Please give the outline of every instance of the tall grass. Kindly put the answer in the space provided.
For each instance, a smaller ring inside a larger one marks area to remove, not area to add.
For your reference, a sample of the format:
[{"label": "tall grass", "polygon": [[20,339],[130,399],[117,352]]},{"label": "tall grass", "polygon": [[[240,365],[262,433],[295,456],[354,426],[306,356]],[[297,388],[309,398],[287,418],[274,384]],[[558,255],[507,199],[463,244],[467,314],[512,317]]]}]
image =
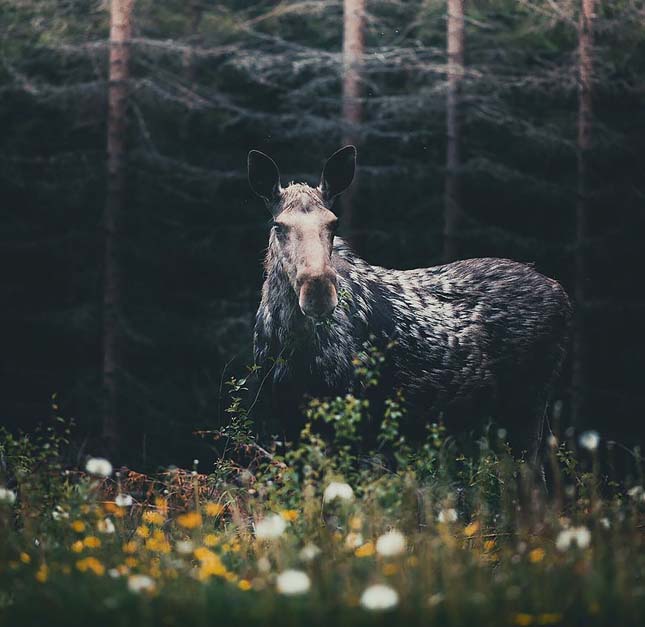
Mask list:
[{"label": "tall grass", "polygon": [[[3,431],[0,445],[4,490],[0,490],[0,616],[5,625],[145,625],[394,625],[488,626],[515,625],[643,625],[645,621],[645,513],[640,456],[632,451],[623,478],[608,477],[608,445],[591,432],[578,439],[551,437],[545,460],[549,475],[547,486],[528,464],[511,456],[504,432],[490,429],[470,444],[468,457],[440,424],[429,425],[426,440],[412,447],[402,435],[399,424],[404,414],[399,399],[389,400],[379,422],[374,450],[362,450],[362,428],[370,404],[356,395],[310,402],[298,445],[259,444],[238,402],[230,426],[211,436],[227,439],[226,452],[211,469],[169,469],[152,477],[124,468],[114,472],[106,461],[92,460],[81,470],[62,463],[69,433],[64,423],[32,435],[13,436]],[[244,387],[233,381],[236,395]]]}]

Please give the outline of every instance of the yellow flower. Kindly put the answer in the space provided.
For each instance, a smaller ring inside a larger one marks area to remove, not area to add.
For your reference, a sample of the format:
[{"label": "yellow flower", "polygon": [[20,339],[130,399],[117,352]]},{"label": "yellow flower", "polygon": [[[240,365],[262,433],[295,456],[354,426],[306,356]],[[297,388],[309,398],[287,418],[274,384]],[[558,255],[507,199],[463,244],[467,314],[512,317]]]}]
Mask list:
[{"label": "yellow flower", "polygon": [[164,534],[160,530],[154,531],[153,537],[146,541],[145,546],[148,550],[165,554],[170,553],[171,547]]},{"label": "yellow flower", "polygon": [[85,529],[85,523],[81,520],[76,520],[71,523],[71,527],[74,531],[78,533],[82,533]]},{"label": "yellow flower", "polygon": [[134,541],[130,541],[125,543],[122,545],[122,551],[127,554],[132,554],[136,553],[137,549],[137,545]]},{"label": "yellow flower", "polygon": [[560,613],[544,613],[537,616],[537,625],[553,625],[561,623],[563,619],[563,615]]},{"label": "yellow flower", "polygon": [[372,541],[368,541],[359,547],[355,551],[355,556],[360,558],[367,557],[374,555],[375,551],[374,545]]},{"label": "yellow flower", "polygon": [[529,552],[528,556],[531,563],[538,563],[542,561],[545,557],[545,553],[544,549],[540,548],[535,548]]},{"label": "yellow flower", "polygon": [[189,529],[193,529],[199,527],[202,523],[202,516],[198,512],[192,511],[177,517],[177,523],[182,527]]},{"label": "yellow flower", "polygon": [[168,510],[168,504],[166,499],[161,497],[155,497],[155,506],[158,511],[165,517],[167,516]]},{"label": "yellow flower", "polygon": [[533,624],[533,616],[529,614],[523,613],[516,613],[513,618],[513,623],[519,627],[527,627]]},{"label": "yellow flower", "polygon": [[144,525],[140,525],[142,526],[137,527],[136,532],[137,535],[142,538],[148,538],[150,535],[150,528]]},{"label": "yellow flower", "polygon": [[29,554],[25,552],[21,552],[20,555],[20,561],[24,563],[24,564],[28,564],[31,562],[31,558]]},{"label": "yellow flower", "polygon": [[217,557],[216,554],[211,551],[205,547],[199,547],[194,550],[193,554],[199,561],[204,561],[208,559]]},{"label": "yellow flower", "polygon": [[352,516],[349,521],[349,526],[352,531],[361,531],[363,523],[362,517],[358,516]]},{"label": "yellow flower", "polygon": [[217,555],[205,547],[200,547],[194,550],[195,557],[201,562],[200,568],[198,574],[198,578],[203,581],[212,576],[224,576],[228,573],[226,569],[218,555]]},{"label": "yellow flower", "polygon": [[208,534],[203,538],[203,542],[205,546],[210,547],[216,546],[219,542],[219,540],[216,534]]},{"label": "yellow flower", "polygon": [[298,517],[299,513],[297,510],[291,509],[287,509],[289,510],[284,510],[280,511],[280,515],[284,520],[290,522],[294,522]]},{"label": "yellow flower", "polygon": [[480,526],[478,521],[473,521],[465,527],[464,531],[464,535],[469,538],[476,534],[479,530]]},{"label": "yellow flower", "polygon": [[159,526],[164,524],[165,520],[164,516],[160,513],[156,511],[148,510],[143,513],[143,521],[147,523]]},{"label": "yellow flower", "polygon": [[45,583],[47,581],[48,575],[48,567],[46,564],[42,564],[39,568],[35,575],[36,580],[41,583]]},{"label": "yellow flower", "polygon": [[251,589],[252,585],[250,581],[246,579],[241,579],[238,583],[238,587],[240,590],[247,591]]},{"label": "yellow flower", "polygon": [[488,540],[484,542],[484,550],[488,552],[488,551],[492,551],[495,547],[495,540]]},{"label": "yellow flower", "polygon": [[138,560],[132,556],[128,556],[130,557],[125,558],[124,563],[128,568],[135,568],[138,564]]},{"label": "yellow flower", "polygon": [[384,565],[382,571],[384,575],[389,576],[393,575],[397,573],[399,569],[398,565],[393,563],[389,563]]},{"label": "yellow flower", "polygon": [[80,540],[76,540],[70,547],[73,552],[78,553],[82,552],[84,547],[84,543]]},{"label": "yellow flower", "polygon": [[224,506],[218,503],[212,502],[207,502],[204,507],[205,513],[209,516],[215,517],[220,515],[224,510]]},{"label": "yellow flower", "polygon": [[124,507],[120,507],[114,502],[104,502],[103,506],[105,513],[108,513],[116,518],[123,518],[126,512]]},{"label": "yellow flower", "polygon": [[101,546],[101,542],[100,539],[94,536],[87,536],[83,541],[83,545],[88,548],[97,548]]},{"label": "yellow flower", "polygon": [[102,576],[105,572],[105,568],[101,562],[94,557],[91,556],[77,561],[76,564],[77,569],[82,572],[90,571],[91,572],[98,576]]}]

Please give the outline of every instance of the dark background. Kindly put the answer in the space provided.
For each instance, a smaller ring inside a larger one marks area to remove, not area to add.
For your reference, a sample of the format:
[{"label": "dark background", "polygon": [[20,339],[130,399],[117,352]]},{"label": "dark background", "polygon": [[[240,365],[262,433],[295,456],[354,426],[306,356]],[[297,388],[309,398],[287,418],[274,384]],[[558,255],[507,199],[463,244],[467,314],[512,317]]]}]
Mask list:
[{"label": "dark background", "polygon": [[[347,131],[341,116],[342,3],[312,2],[275,12],[294,3],[146,1],[136,2],[128,119],[127,197],[119,244],[124,287],[121,441],[125,459],[133,464],[189,464],[198,450],[192,430],[217,427],[226,422],[224,381],[250,364],[253,316],[258,302],[269,215],[246,183],[246,154],[251,147],[270,153],[280,165],[284,180],[317,181],[325,158],[340,146]],[[76,436],[89,452],[99,434],[101,387],[102,212],[104,208],[108,13],[103,2],[0,1],[1,57],[0,66],[0,282],[1,290],[0,423],[27,430],[52,417],[51,396],[56,392],[61,414],[77,420]],[[573,292],[575,246],[577,74],[577,3],[538,3],[466,2],[466,72],[462,93],[462,204],[466,215],[459,233],[460,257],[499,256],[530,262]],[[604,2],[596,21],[589,221],[584,319],[587,323],[585,413],[579,428],[593,428],[630,446],[645,436],[643,238],[645,231],[643,152],[645,145],[645,22],[638,2]],[[368,2],[363,89],[363,123],[354,131],[359,149],[359,177],[352,197],[353,219],[343,232],[370,263],[403,269],[441,263],[445,148],[445,5],[432,2]],[[570,421],[570,362],[562,377],[563,423]]]}]

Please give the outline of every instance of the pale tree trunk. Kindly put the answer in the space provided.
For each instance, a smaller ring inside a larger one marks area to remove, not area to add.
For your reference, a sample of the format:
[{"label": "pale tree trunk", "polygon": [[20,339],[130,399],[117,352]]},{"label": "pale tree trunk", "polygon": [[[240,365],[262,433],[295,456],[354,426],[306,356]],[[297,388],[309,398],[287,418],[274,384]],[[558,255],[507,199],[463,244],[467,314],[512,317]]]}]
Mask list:
[{"label": "pale tree trunk", "polygon": [[589,181],[589,155],[592,145],[592,91],[593,69],[593,21],[595,17],[595,0],[581,0],[578,31],[579,41],[579,64],[578,68],[579,94],[577,149],[577,183],[575,257],[575,285],[574,292],[577,312],[573,341],[573,422],[579,426],[584,418],[585,402],[587,385],[586,366],[586,296],[585,283],[587,278],[586,257],[588,241]]},{"label": "pale tree trunk", "polygon": [[[344,130],[343,137],[343,144],[359,144],[359,128],[362,122],[361,79],[361,66],[363,61],[364,45],[365,0],[344,0],[343,62],[342,105],[342,113]],[[345,227],[351,227],[354,199],[359,180],[355,180],[353,185],[349,189],[341,198],[343,220]]]},{"label": "pale tree trunk", "polygon": [[446,166],[444,200],[444,244],[443,257],[446,262],[454,260],[459,256],[458,242],[461,212],[459,170],[460,164],[460,139],[459,106],[460,85],[463,78],[464,68],[464,0],[447,0],[447,62],[446,131],[447,141],[446,146]]},{"label": "pale tree trunk", "polygon": [[103,337],[103,438],[107,447],[113,450],[118,440],[119,422],[118,411],[121,321],[121,274],[119,250],[121,233],[120,224],[125,202],[127,107],[130,51],[129,47],[132,31],[132,13],[134,0],[112,0],[110,7],[110,47],[107,125],[107,187],[103,220],[104,232]]}]

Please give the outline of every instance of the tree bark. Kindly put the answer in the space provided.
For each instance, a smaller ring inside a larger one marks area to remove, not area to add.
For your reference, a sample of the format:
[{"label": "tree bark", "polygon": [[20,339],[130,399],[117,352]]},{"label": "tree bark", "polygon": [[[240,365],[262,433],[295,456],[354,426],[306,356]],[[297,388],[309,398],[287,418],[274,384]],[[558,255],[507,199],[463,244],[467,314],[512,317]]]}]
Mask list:
[{"label": "tree bark", "polygon": [[460,138],[459,115],[459,93],[464,71],[464,0],[448,0],[447,31],[446,44],[448,56],[448,90],[446,94],[446,177],[444,199],[443,259],[447,262],[456,260],[459,254],[458,236],[461,213],[461,201],[459,185],[459,171],[460,161],[459,148]]},{"label": "tree bark", "polygon": [[[344,0],[343,64],[342,102],[343,132],[343,145],[350,144],[359,145],[359,129],[362,122],[363,112],[361,97],[361,68],[363,60],[364,44],[365,0]],[[343,221],[346,228],[351,226],[355,193],[358,182],[356,179],[354,183],[342,197],[342,211]]]},{"label": "tree bark", "polygon": [[579,82],[577,145],[577,182],[575,256],[575,282],[574,293],[577,310],[573,341],[573,421],[574,425],[580,425],[584,417],[587,386],[586,360],[587,352],[585,311],[586,297],[585,283],[587,278],[586,258],[588,239],[589,185],[589,154],[592,144],[593,21],[595,17],[595,0],[581,0],[578,28],[579,46],[578,78]]},{"label": "tree bark", "polygon": [[132,13],[134,0],[112,0],[110,7],[110,46],[107,124],[107,186],[103,220],[104,236],[103,337],[103,415],[102,434],[104,442],[108,449],[113,449],[118,442],[119,420],[118,413],[121,324],[121,299],[122,281],[119,252],[121,219],[125,202],[127,107],[130,51],[129,44],[132,33]]},{"label": "tree bark", "polygon": [[446,131],[447,138],[446,151],[446,166],[444,204],[444,244],[443,257],[446,262],[457,259],[459,254],[458,237],[461,215],[460,183],[459,178],[460,156],[460,141],[459,106],[460,85],[463,78],[464,66],[464,0],[447,0],[447,62]]}]

